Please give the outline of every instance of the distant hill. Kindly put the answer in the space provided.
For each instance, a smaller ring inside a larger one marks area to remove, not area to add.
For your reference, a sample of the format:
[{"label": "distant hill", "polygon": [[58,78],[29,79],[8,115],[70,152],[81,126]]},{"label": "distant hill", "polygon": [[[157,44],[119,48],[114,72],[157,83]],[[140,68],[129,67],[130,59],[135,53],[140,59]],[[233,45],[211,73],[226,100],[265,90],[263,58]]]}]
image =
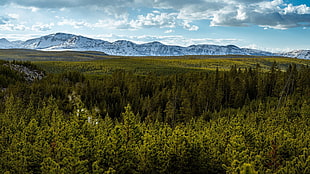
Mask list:
[{"label": "distant hill", "polygon": [[103,52],[110,55],[125,56],[171,56],[194,55],[244,55],[267,56],[284,56],[301,58],[306,59],[310,59],[310,55],[301,53],[302,54],[297,54],[287,53],[279,54],[258,50],[246,48],[241,48],[234,45],[229,45],[225,46],[215,45],[202,44],[198,45],[193,45],[186,47],[179,46],[173,45],[166,45],[159,42],[153,42],[142,44],[138,44],[125,40],[119,40],[114,42],[110,42],[102,40],[89,38],[87,37],[64,33],[56,33],[32,39],[22,42],[10,42],[5,39],[0,39],[0,49],[16,48],[23,49],[31,49],[49,51],[62,51],[66,50],[73,51],[96,51]]},{"label": "distant hill", "polygon": [[32,61],[79,61],[96,60],[100,60],[112,57],[102,52],[90,51],[44,51],[29,49],[0,49],[0,60],[11,60]]}]

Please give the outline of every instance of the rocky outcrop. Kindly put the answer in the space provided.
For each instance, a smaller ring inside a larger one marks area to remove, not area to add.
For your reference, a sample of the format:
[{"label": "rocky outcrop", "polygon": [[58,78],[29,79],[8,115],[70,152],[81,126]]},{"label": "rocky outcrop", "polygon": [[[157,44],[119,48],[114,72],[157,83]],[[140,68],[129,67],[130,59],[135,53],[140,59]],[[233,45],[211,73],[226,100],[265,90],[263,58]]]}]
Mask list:
[{"label": "rocky outcrop", "polygon": [[11,69],[19,72],[23,74],[26,81],[31,82],[35,81],[36,80],[41,80],[45,75],[43,71],[38,70],[34,69],[30,69],[29,67],[23,65],[15,64],[5,64],[5,65],[10,67]]}]

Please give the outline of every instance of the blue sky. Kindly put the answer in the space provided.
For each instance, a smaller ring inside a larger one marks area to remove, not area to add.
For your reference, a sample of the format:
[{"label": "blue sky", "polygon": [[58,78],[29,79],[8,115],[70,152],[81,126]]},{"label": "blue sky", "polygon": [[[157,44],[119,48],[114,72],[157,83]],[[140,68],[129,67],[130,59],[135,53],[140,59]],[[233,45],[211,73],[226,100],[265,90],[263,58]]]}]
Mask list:
[{"label": "blue sky", "polygon": [[224,45],[233,44],[241,47],[245,47],[271,51],[285,51],[297,49],[310,49],[310,0],[190,0],[77,0],[55,0],[51,1],[41,0],[0,0],[0,38],[6,38],[11,41],[16,40],[24,40],[53,33],[62,32],[76,34],[109,41],[113,41],[125,39],[138,43],[143,43],[153,41],[159,41],[166,44],[187,46],[194,44],[209,44]]}]

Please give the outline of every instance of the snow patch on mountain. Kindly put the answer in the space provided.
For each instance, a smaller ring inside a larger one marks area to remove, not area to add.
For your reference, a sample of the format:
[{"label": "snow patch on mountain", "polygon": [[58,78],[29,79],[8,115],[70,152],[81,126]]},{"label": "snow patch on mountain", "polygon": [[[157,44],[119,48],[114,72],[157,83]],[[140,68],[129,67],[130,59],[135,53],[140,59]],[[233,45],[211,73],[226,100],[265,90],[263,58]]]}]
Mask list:
[{"label": "snow patch on mountain", "polygon": [[63,33],[56,33],[25,41],[24,42],[20,41],[10,42],[5,39],[0,39],[0,48],[4,49],[11,48],[15,48],[32,49],[50,51],[70,50],[75,51],[98,51],[103,52],[110,55],[129,56],[171,56],[194,55],[244,55],[267,56],[279,56],[296,57],[306,59],[310,59],[309,50],[302,50],[279,54],[258,50],[246,48],[240,48],[234,45],[230,45],[224,46],[203,44],[197,45],[193,45],[186,47],[179,46],[173,45],[166,45],[156,41],[148,43],[142,44],[138,44],[125,40],[120,40],[113,42],[103,41],[105,40],[94,39],[76,35]]},{"label": "snow patch on mountain", "polygon": [[38,38],[28,40],[21,44],[22,49],[23,48],[32,49],[46,49],[55,46],[59,45],[69,40],[76,35],[60,33],[55,33],[57,34],[53,34],[45,36]]},{"label": "snow patch on mountain", "polygon": [[295,58],[306,59],[310,59],[310,50],[295,50],[293,51],[292,51],[280,54],[282,55],[282,56]]}]

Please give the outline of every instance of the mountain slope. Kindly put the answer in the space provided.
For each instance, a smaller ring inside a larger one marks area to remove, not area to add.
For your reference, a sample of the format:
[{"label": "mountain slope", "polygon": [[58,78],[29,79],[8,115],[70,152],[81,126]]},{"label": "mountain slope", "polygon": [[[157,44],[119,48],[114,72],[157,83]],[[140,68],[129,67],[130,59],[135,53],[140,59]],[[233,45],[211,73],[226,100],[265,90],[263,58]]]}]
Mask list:
[{"label": "mountain slope", "polygon": [[76,51],[96,51],[105,52],[106,54],[124,56],[171,56],[194,55],[244,55],[267,56],[281,56],[296,57],[300,58],[309,59],[310,55],[304,52],[298,53],[291,53],[277,54],[269,52],[252,49],[244,48],[240,48],[234,45],[221,46],[217,45],[209,45],[205,44],[197,45],[193,45],[186,47],[171,45],[166,45],[159,42],[153,42],[142,44],[136,44],[132,42],[124,40],[121,40],[113,42],[108,42],[103,40],[88,38],[83,36],[79,36],[71,34],[61,33],[55,33],[57,34],[52,34],[33,39],[28,40],[24,42],[10,42],[5,39],[0,39],[0,48],[4,49],[9,48],[14,48],[31,49],[53,51],[69,50]]},{"label": "mountain slope", "polygon": [[70,34],[58,33],[27,41],[23,44],[23,48],[35,49],[52,50],[67,50],[90,51],[101,51],[111,55],[130,56],[169,56],[192,55],[228,55],[232,54],[241,55],[251,55],[270,56],[274,56],[275,54],[267,52],[256,50],[240,48],[236,46],[232,45],[225,46],[211,45],[192,45],[188,47],[175,46],[171,45],[165,45],[159,42],[153,42],[142,44],[136,44],[132,42],[124,40],[119,40],[111,43],[106,41],[88,38],[87,37],[72,35]]},{"label": "mountain slope", "polygon": [[21,44],[22,49],[23,48],[34,49],[44,49],[48,48],[61,44],[71,38],[75,36],[70,34],[56,33],[58,34],[53,34],[45,36],[38,38],[28,40]]},{"label": "mountain slope", "polygon": [[286,57],[290,57],[304,59],[310,59],[310,50],[293,50],[295,51],[291,51],[286,53],[282,53],[281,55]]},{"label": "mountain slope", "polygon": [[3,38],[1,39],[0,40],[0,48],[10,48],[12,45],[12,43],[7,40],[8,39]]}]

